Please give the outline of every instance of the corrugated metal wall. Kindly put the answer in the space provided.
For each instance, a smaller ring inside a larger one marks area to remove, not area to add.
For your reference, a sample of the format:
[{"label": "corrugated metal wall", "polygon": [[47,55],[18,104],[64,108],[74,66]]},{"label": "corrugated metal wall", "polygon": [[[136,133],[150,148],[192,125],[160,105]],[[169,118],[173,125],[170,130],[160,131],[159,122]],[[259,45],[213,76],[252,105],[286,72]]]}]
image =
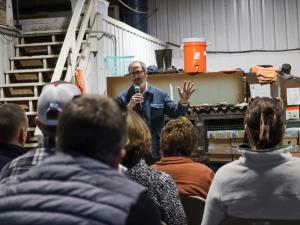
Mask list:
[{"label": "corrugated metal wall", "polygon": [[[135,60],[140,60],[144,61],[147,65],[151,65],[156,64],[154,50],[159,49],[166,47],[166,43],[153,37],[138,30],[128,25],[117,20],[113,19],[109,17],[105,17],[103,20],[104,23],[103,28],[104,31],[109,33],[115,35],[117,40],[117,49],[116,56],[135,56]],[[105,56],[114,56],[114,51],[112,41],[108,40],[109,39],[104,39],[105,42],[103,51]]]},{"label": "corrugated metal wall", "polygon": [[208,42],[213,44],[208,47],[208,51],[230,51],[267,50],[283,50],[299,48],[300,44],[300,25],[299,21],[300,15],[300,0],[149,0],[149,10],[158,9],[158,11],[149,18],[149,34],[166,41],[180,45],[183,37],[206,37]]}]

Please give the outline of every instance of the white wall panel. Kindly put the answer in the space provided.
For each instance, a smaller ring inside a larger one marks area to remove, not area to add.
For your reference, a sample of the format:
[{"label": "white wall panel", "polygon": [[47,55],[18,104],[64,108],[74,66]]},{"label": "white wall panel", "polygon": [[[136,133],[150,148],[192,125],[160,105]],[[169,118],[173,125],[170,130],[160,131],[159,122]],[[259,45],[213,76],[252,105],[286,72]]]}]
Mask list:
[{"label": "white wall panel", "polygon": [[180,22],[179,15],[178,0],[167,0],[167,5],[168,25],[168,29],[169,37],[168,41],[172,43],[179,43],[180,41],[181,36],[180,35],[180,31],[179,20]]},{"label": "white wall panel", "polygon": [[[164,42],[129,26],[126,24],[108,17],[103,19],[103,27],[104,31],[116,36],[117,42],[117,56],[135,56],[135,59],[144,61],[147,65],[151,65],[156,64],[155,55],[155,50],[158,49],[165,48],[167,44]],[[104,37],[101,41],[105,42],[104,43],[104,56],[113,56],[114,54],[113,42],[111,40]]]},{"label": "white wall panel", "polygon": [[287,32],[286,13],[285,4],[286,0],[274,0],[274,20],[275,34],[276,40],[275,38],[276,49],[286,49],[287,47],[287,36],[288,36]]},{"label": "white wall panel", "polygon": [[[207,70],[212,71],[227,69],[241,68],[247,71],[254,64],[271,64],[275,66],[280,66],[284,63],[290,63],[292,66],[292,73],[296,75],[300,75],[299,57],[300,43],[300,0],[184,0],[148,0],[149,5],[164,6],[157,11],[157,13],[150,17],[148,26],[153,35],[165,41],[180,45],[183,37],[205,37],[208,43],[212,43],[207,48]],[[183,68],[183,54],[181,50],[173,46],[173,64],[178,68]],[[162,24],[168,24],[168,35],[165,34],[166,29],[162,30]],[[161,17],[165,19],[161,14],[167,15],[167,21],[160,21]],[[295,49],[299,51],[285,51]],[[258,50],[267,52],[256,52]]]},{"label": "white wall panel", "polygon": [[149,18],[149,28],[150,34],[155,35],[160,39],[180,45],[183,37],[205,37],[209,43],[214,44],[208,47],[208,51],[227,52],[257,50],[282,50],[299,48],[300,42],[300,8],[300,0],[149,0],[149,5],[155,5],[159,10]]},{"label": "white wall panel", "polygon": [[210,50],[214,51],[217,49],[216,45],[216,41],[215,37],[216,37],[215,33],[214,16],[213,17],[214,13],[213,1],[209,0],[203,0],[202,3],[202,7],[203,11],[202,12],[198,12],[198,14],[202,14],[203,12],[203,21],[204,37],[206,38],[208,43],[212,43],[213,44],[208,46],[208,50]]},{"label": "white wall panel", "polygon": [[214,46],[215,44],[216,49],[220,50],[221,51],[226,51],[228,48],[228,44],[227,46],[228,41],[228,37],[226,35],[226,29],[227,31],[226,22],[225,3],[225,1],[212,1],[213,3],[213,15],[215,19],[214,21],[215,33],[215,37],[216,35]]},{"label": "white wall panel", "polygon": [[240,38],[239,42],[240,50],[247,50],[252,49],[252,45],[251,28],[251,24],[249,19],[250,17],[250,5],[249,1],[237,1],[237,8],[241,10],[237,10],[238,18],[238,24],[239,40]]},{"label": "white wall panel", "polygon": [[232,24],[231,29],[227,29],[227,26],[225,25],[226,32],[227,48],[230,51],[237,51],[241,49],[240,45],[240,41],[239,22],[237,6],[237,1],[235,0],[228,0],[226,1],[225,2],[225,18],[226,24]]},{"label": "white wall panel", "polygon": [[286,21],[287,45],[288,45],[287,48],[297,48],[299,45],[299,38],[298,25],[297,5],[297,1],[295,0],[290,0],[287,2],[288,1],[285,2],[286,6]]}]

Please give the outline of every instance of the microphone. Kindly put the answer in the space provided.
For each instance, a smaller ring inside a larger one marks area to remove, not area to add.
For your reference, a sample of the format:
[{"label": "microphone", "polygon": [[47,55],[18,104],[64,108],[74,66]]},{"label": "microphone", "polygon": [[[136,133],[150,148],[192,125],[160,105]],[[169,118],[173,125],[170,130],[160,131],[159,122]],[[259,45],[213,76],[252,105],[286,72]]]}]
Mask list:
[{"label": "microphone", "polygon": [[136,85],[134,87],[135,93],[140,93],[140,87]]},{"label": "microphone", "polygon": [[[136,93],[141,93],[140,88],[140,86],[134,85],[135,94]],[[142,111],[142,103],[139,103],[141,111]]]}]

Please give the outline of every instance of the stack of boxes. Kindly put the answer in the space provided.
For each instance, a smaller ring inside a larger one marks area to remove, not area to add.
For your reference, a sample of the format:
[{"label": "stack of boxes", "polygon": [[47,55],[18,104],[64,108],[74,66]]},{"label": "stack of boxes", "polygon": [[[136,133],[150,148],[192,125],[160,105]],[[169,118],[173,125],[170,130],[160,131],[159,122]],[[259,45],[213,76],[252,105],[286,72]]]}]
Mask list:
[{"label": "stack of boxes", "polygon": [[231,154],[233,153],[232,148],[234,148],[242,144],[243,144],[244,138],[244,130],[217,130],[215,131],[207,131],[208,147],[208,153],[217,154]]}]

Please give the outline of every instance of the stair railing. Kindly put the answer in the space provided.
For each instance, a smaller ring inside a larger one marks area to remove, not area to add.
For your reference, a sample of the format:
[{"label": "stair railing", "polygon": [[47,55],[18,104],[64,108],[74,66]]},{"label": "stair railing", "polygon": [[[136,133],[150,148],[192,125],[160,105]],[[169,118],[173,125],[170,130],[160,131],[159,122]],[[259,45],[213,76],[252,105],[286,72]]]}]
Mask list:
[{"label": "stair railing", "polygon": [[[61,49],[54,71],[51,81],[52,82],[63,79],[63,71],[66,64],[67,66],[67,71],[64,80],[70,82],[75,72],[76,67],[80,49],[83,42],[84,35],[88,29],[89,19],[90,21],[97,16],[93,6],[95,5],[94,0],[77,0],[69,26]],[[78,33],[76,37],[76,31],[79,26]],[[82,20],[81,19],[81,14],[84,13]]]}]

